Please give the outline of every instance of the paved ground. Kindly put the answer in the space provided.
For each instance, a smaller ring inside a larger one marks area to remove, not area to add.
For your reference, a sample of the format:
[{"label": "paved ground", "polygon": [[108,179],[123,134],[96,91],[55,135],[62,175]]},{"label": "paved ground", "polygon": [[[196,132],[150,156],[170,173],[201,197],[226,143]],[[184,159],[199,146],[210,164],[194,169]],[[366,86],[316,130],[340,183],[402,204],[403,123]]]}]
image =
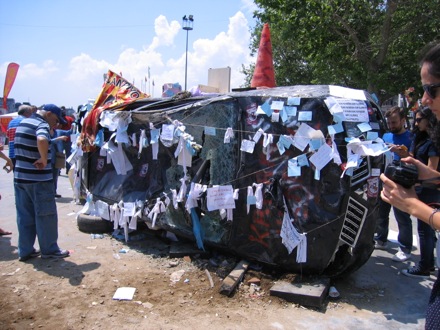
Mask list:
[{"label": "paved ground", "polygon": [[[409,266],[414,261],[418,260],[418,250],[415,246],[413,260],[403,263],[392,262],[391,257],[397,250],[396,243],[391,243],[388,251],[375,251],[370,259],[361,269],[344,279],[335,283],[345,303],[333,308],[328,308],[323,312],[313,311],[301,312],[299,316],[290,311],[295,326],[289,325],[289,315],[279,314],[279,325],[275,324],[270,328],[289,329],[296,328],[321,329],[367,329],[371,328],[380,329],[423,329],[426,305],[435,277],[425,280],[409,278],[400,274],[401,270]],[[59,179],[59,191],[64,197],[57,200],[60,228],[60,246],[67,249],[84,244],[84,246],[90,245],[90,236],[79,232],[76,227],[75,212],[80,210],[81,206],[73,204],[70,197],[72,194],[68,178],[63,174]],[[15,211],[12,176],[1,170],[0,177],[0,192],[2,196],[0,203],[0,226],[15,233],[10,238],[0,237],[0,265],[4,262],[9,262],[16,258],[17,232],[15,221]],[[390,221],[392,230],[396,230],[396,224],[393,217]],[[93,261],[94,256],[92,252],[89,257],[80,256],[89,259]],[[0,168],[4,166],[4,161],[0,160]],[[391,232],[391,238],[395,237],[396,232]],[[0,284],[4,276],[0,276]],[[109,263],[115,261],[110,258]]]}]

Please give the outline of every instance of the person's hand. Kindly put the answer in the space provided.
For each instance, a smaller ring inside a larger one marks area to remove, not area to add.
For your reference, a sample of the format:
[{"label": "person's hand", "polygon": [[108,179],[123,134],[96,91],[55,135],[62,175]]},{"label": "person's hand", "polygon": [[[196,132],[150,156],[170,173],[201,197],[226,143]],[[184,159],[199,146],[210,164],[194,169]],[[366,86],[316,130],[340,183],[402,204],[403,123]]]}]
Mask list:
[{"label": "person's hand", "polygon": [[9,173],[13,170],[13,166],[14,167],[11,159],[8,159],[6,162],[6,163],[3,168],[7,173]]},{"label": "person's hand", "polygon": [[407,157],[409,156],[409,152],[407,147],[404,145],[392,145],[390,151],[395,153],[401,158]]},{"label": "person's hand", "polygon": [[382,173],[380,177],[383,183],[383,187],[381,193],[381,199],[390,204],[407,213],[410,213],[411,199],[418,199],[417,195],[415,191],[414,187],[407,189],[396,183],[387,177]]},{"label": "person's hand", "polygon": [[32,164],[36,167],[36,168],[41,170],[45,168],[47,164],[47,159],[39,158],[41,159],[39,159]]},{"label": "person's hand", "polygon": [[418,173],[418,179],[421,180],[425,180],[440,177],[440,173],[435,170],[434,170],[426,165],[420,161],[412,157],[408,157],[401,159],[403,162],[413,164],[417,167]]}]

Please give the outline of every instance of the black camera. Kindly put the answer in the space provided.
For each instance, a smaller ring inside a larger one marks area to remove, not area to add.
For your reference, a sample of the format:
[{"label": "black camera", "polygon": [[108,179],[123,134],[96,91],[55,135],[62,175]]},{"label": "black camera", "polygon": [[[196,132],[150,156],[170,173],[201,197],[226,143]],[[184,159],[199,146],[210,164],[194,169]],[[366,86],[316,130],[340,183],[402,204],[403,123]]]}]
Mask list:
[{"label": "black camera", "polygon": [[406,188],[410,188],[415,185],[418,181],[418,172],[417,167],[413,164],[403,162],[399,161],[393,161],[393,163],[388,165],[385,170],[385,174],[388,178]]}]

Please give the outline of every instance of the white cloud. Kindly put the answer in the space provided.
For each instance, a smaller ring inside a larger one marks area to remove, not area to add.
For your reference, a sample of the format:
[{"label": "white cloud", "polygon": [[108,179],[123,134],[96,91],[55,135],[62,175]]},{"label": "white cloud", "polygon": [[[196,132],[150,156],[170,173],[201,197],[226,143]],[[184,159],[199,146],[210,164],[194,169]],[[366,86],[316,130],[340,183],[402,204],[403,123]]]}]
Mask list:
[{"label": "white cloud", "polygon": [[[21,66],[17,78],[16,87],[17,91],[16,100],[20,101],[27,100],[36,104],[51,102],[68,106],[75,106],[97,96],[102,88],[103,76],[109,69],[117,73],[122,72],[124,77],[131,82],[135,80],[135,86],[147,92],[153,92],[154,97],[161,97],[161,86],[166,83],[172,83],[179,82],[184,88],[185,68],[185,50],[175,46],[177,36],[181,37],[184,32],[178,21],[168,21],[165,16],[161,15],[155,19],[154,28],[155,33],[150,42],[139,49],[126,45],[120,48],[119,53],[113,62],[84,53],[74,56],[65,63],[48,59],[40,64],[36,63],[25,64]],[[244,77],[240,72],[243,63],[247,65],[254,60],[249,55],[249,45],[250,35],[248,22],[244,14],[240,11],[230,18],[227,31],[220,32],[211,39],[197,39],[188,45],[188,89],[198,84],[207,84],[209,68],[231,67],[231,88],[240,87],[244,82]],[[141,83],[147,75],[149,66],[151,70],[151,77],[148,86],[142,86]],[[0,67],[4,73],[8,63],[3,63]],[[251,1],[242,1],[244,6],[252,5]],[[155,87],[150,86],[154,79]]]},{"label": "white cloud", "polygon": [[[32,80],[36,78],[41,79],[47,79],[54,73],[58,72],[59,68],[56,63],[52,60],[45,60],[40,67],[37,64],[33,63],[26,64],[19,67],[19,74],[17,74],[17,80],[26,80],[30,79]],[[6,72],[7,63],[5,63],[4,66],[5,67],[4,71]]]},{"label": "white cloud", "polygon": [[[147,76],[147,67],[151,68],[151,75],[148,87],[142,88],[147,92],[152,92],[153,88],[151,84],[154,79],[155,84],[154,96],[160,96],[162,84],[178,82],[184,87],[185,52],[181,52],[179,57],[164,58],[160,50],[164,46],[173,47],[175,37],[182,27],[176,20],[169,23],[164,16],[159,16],[155,21],[155,35],[150,45],[139,51],[133,48],[127,48],[120,53],[116,63],[112,64],[101,61],[95,60],[84,54],[72,60],[70,77],[82,76],[90,78],[92,74],[100,76],[109,69],[117,73],[122,72],[123,76],[132,83],[134,79],[136,87],[141,88],[141,81]],[[207,84],[208,72],[209,68],[231,67],[231,88],[242,86],[245,77],[240,73],[242,64],[248,64],[253,60],[249,55],[248,43],[250,39],[248,23],[243,13],[239,12],[230,18],[227,32],[221,32],[212,39],[202,39],[196,40],[189,46],[188,57],[188,89],[197,84]]]},{"label": "white cloud", "polygon": [[169,24],[165,16],[161,15],[155,19],[154,29],[156,34],[151,44],[148,48],[149,51],[153,50],[161,46],[173,46],[174,39],[180,30],[181,26],[177,21],[173,21]]},{"label": "white cloud", "polygon": [[78,56],[72,58],[69,64],[69,71],[66,80],[76,82],[82,82],[91,78],[97,75],[100,75],[102,79],[102,74],[106,72],[111,64],[103,60],[97,60],[93,59],[90,55],[82,53]]},{"label": "white cloud", "polygon": [[[249,55],[249,45],[250,35],[247,20],[241,12],[230,18],[227,32],[221,32],[212,39],[201,39],[194,41],[188,53],[188,89],[197,84],[207,84],[208,70],[210,68],[231,67],[231,87],[238,87],[244,83],[244,77],[240,72],[242,64],[248,64],[252,59]],[[159,87],[164,83],[173,82],[179,82],[184,88],[185,52],[178,58],[171,58],[166,61],[165,70],[155,76],[156,82],[160,82]]]},{"label": "white cloud", "polygon": [[242,9],[250,14],[254,13],[252,12],[258,9],[258,7],[254,2],[253,0],[241,0],[242,5]]}]

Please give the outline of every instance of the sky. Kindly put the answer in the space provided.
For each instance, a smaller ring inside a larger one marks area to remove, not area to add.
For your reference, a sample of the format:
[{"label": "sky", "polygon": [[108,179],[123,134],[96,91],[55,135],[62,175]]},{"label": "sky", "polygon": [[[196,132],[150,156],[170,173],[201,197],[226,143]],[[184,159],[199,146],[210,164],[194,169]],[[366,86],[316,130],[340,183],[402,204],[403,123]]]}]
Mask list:
[{"label": "sky", "polygon": [[[124,1],[108,0],[22,0],[12,1],[0,0],[0,38],[3,48],[0,54],[0,86],[3,87],[8,64],[12,62],[19,64],[18,74],[8,97],[20,103],[27,102],[38,106],[49,103],[75,108],[98,96],[102,88],[103,76],[109,70],[120,74],[138,88],[154,97],[160,97],[164,83],[179,83],[184,89],[185,77],[186,39],[188,35],[187,89],[200,84],[207,85],[209,68],[231,67],[231,88],[243,87],[245,81],[241,69],[243,65],[254,63],[256,59],[250,56],[250,30],[256,25],[251,13],[257,9],[252,0],[169,0],[165,1],[139,0]],[[187,32],[181,28],[183,15],[194,15],[193,30]],[[151,70],[148,79],[148,66]]]}]

